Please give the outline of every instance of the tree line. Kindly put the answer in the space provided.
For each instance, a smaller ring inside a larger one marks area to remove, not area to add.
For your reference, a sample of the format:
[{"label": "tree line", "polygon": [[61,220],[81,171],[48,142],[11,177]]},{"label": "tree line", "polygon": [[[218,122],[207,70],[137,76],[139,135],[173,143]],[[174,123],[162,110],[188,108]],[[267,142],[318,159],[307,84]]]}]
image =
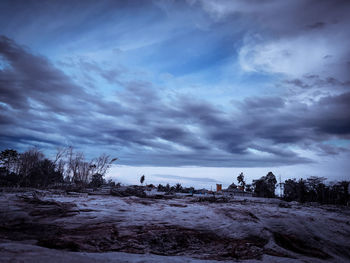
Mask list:
[{"label": "tree line", "polygon": [[73,184],[83,186],[89,185],[99,187],[104,181],[104,175],[111,166],[117,159],[105,154],[91,160],[87,160],[82,152],[75,151],[72,147],[58,148],[53,159],[47,158],[38,148],[32,148],[22,153],[17,152],[16,150],[10,149],[3,150],[0,154],[0,186],[23,187],[40,187],[57,186],[65,184]]},{"label": "tree line", "polygon": [[[19,187],[57,187],[65,185],[72,185],[98,187],[105,183],[104,177],[107,171],[117,159],[105,154],[91,160],[87,160],[82,152],[76,151],[71,147],[57,149],[55,156],[49,160],[38,148],[32,148],[22,153],[12,149],[7,149],[0,152],[0,186]],[[318,202],[324,204],[336,204],[347,205],[349,202],[349,181],[344,181],[332,184],[325,184],[326,178],[313,176],[306,179],[289,179],[279,183],[283,190],[283,199],[287,201],[310,202]],[[271,171],[266,175],[257,180],[253,180],[252,184],[247,184],[243,173],[240,173],[237,178],[238,185],[232,182],[228,189],[250,192],[257,197],[274,198],[277,181],[275,176]],[[183,188],[180,183],[171,187],[168,183],[166,186],[158,185],[158,191],[172,192],[194,192],[195,188]],[[141,176],[140,183],[143,184],[145,177]]]},{"label": "tree line", "polygon": [[332,204],[349,205],[349,181],[343,181],[331,184],[325,184],[326,178],[313,176],[306,179],[288,179],[277,184],[276,176],[271,172],[266,175],[257,180],[253,180],[253,184],[246,184],[243,173],[241,173],[237,178],[238,186],[233,183],[227,188],[232,189],[236,189],[248,192],[253,192],[253,195],[257,197],[272,198],[276,197],[275,192],[276,186],[280,185],[283,190],[283,194],[282,198],[287,201],[297,201],[302,203],[309,202],[318,202],[322,204]]},{"label": "tree line", "polygon": [[302,178],[298,180],[294,179],[289,179],[284,182],[284,194],[283,198],[287,201],[310,202],[318,202],[324,204],[332,204],[349,205],[349,181],[342,181],[337,183],[331,184],[325,184],[324,182],[327,178],[313,176],[306,179],[302,179]]}]

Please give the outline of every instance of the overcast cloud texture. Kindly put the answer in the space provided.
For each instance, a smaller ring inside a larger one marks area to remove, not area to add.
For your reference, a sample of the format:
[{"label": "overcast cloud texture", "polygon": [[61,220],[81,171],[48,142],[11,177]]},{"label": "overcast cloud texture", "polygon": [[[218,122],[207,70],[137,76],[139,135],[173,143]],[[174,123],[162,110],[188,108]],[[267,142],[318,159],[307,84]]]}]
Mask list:
[{"label": "overcast cloud texture", "polygon": [[13,148],[21,151],[35,145],[49,153],[57,147],[71,145],[93,157],[105,152],[120,158],[120,164],[132,166],[264,167],[302,166],[328,162],[330,167],[336,163],[336,175],[347,179],[350,142],[350,2],[337,0],[247,0],[223,1],[219,0],[159,1],[0,1],[0,149]]}]

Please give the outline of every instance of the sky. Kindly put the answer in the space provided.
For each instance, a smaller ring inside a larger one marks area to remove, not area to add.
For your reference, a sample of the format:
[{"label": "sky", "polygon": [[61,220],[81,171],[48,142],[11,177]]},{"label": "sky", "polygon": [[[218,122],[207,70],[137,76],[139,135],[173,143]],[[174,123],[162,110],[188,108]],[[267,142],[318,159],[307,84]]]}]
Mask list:
[{"label": "sky", "polygon": [[125,183],[137,183],[140,175],[145,174],[147,183],[171,182],[208,187],[220,182],[227,186],[243,171],[248,181],[261,177],[270,171],[284,179],[314,176],[323,176],[333,180],[350,180],[350,138],[350,2],[337,0],[258,0],[118,1],[85,1],[3,0],[0,4],[0,149],[12,148],[23,151],[35,145],[50,155],[57,147],[72,146],[90,158],[106,153],[120,159],[107,175]]}]

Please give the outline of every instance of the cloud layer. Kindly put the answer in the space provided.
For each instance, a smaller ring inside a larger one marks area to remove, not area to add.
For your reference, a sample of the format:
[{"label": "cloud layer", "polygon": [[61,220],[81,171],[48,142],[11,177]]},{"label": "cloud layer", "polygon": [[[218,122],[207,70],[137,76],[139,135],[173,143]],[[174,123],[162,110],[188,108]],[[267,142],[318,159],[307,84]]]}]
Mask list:
[{"label": "cloud layer", "polygon": [[[350,104],[349,51],[350,41],[345,29],[349,22],[345,14],[350,5],[325,1],[318,5],[311,1],[202,1],[191,1],[182,3],[150,4],[144,3],[148,21],[153,12],[162,14],[167,24],[175,32],[150,42],[146,35],[132,45],[126,44],[131,33],[122,35],[111,45],[100,40],[99,44],[108,46],[97,51],[86,52],[91,46],[81,47],[85,52],[72,48],[72,54],[44,55],[7,36],[0,36],[0,147],[23,149],[35,145],[48,150],[65,145],[72,145],[86,152],[90,156],[105,152],[118,156],[123,164],[134,165],[172,166],[195,165],[200,166],[247,167],[279,166],[313,162],[318,155],[333,156],[348,152],[350,129]],[[182,26],[183,16],[187,17],[183,10],[193,15],[191,22],[192,42],[188,39],[188,31]],[[156,17],[146,30],[165,33]],[[128,14],[137,13],[139,7],[121,5],[117,7]],[[95,36],[84,33],[93,43],[102,38],[102,26]],[[86,16],[100,17],[92,13],[91,4],[81,12]],[[195,51],[198,44],[206,39],[212,44]],[[230,28],[237,22],[244,31]],[[126,19],[127,26],[134,27],[130,19]],[[221,54],[213,46],[221,48]],[[316,9],[306,8],[317,5]],[[215,77],[220,73],[220,81]]]}]

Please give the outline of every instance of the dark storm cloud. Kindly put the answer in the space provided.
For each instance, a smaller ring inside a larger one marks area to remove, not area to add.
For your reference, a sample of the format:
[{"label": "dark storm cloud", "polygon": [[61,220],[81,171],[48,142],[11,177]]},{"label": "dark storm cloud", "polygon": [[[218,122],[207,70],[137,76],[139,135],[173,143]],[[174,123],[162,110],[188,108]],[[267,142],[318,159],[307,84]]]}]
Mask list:
[{"label": "dark storm cloud", "polygon": [[180,119],[185,119],[189,122],[201,123],[199,124],[209,127],[207,128],[214,127],[220,127],[226,125],[227,120],[225,114],[222,109],[213,105],[205,101],[196,99],[194,96],[181,96],[176,100],[176,105],[178,110],[177,114]]},{"label": "dark storm cloud", "polygon": [[70,79],[62,72],[52,66],[48,60],[42,57],[33,55],[15,43],[10,39],[4,36],[0,36],[0,54],[5,61],[8,62],[8,66],[0,71],[0,99],[13,109],[29,110],[33,108],[33,102],[39,105],[44,109],[49,109],[58,113],[83,114],[80,107],[84,106],[81,100],[89,96],[80,87],[72,83]]},{"label": "dark storm cloud", "polygon": [[298,87],[304,89],[316,88],[318,89],[326,87],[332,87],[333,89],[337,89],[342,88],[342,89],[350,87],[350,81],[340,81],[340,80],[333,77],[329,77],[323,78],[321,76],[317,75],[306,75],[299,79],[288,79],[284,81],[284,83],[289,84],[293,86],[293,88]]},{"label": "dark storm cloud", "polygon": [[337,147],[327,144],[321,144],[323,143],[315,145],[315,150],[319,152],[317,153],[321,156],[332,156],[340,154],[338,153],[348,152],[349,150],[343,147]]},{"label": "dark storm cloud", "polygon": [[118,78],[118,83],[123,87],[111,101],[97,94],[91,94],[65,74],[53,66],[46,58],[35,55],[6,37],[0,37],[0,54],[7,64],[0,72],[0,86],[1,102],[0,106],[1,130],[0,134],[3,148],[38,144],[44,147],[72,144],[81,148],[88,147],[95,147],[119,156],[124,164],[168,166],[190,165],[211,166],[267,166],[303,163],[312,161],[292,150],[289,146],[303,147],[308,144],[322,153],[333,155],[345,149],[339,147],[323,145],[324,141],[334,137],[345,138],[349,136],[350,110],[349,93],[343,92],[338,95],[324,96],[310,105],[302,103],[290,104],[287,99],[273,96],[246,98],[237,109],[224,108],[188,95],[178,95],[165,99],[157,92],[152,83],[137,80],[127,81]]},{"label": "dark storm cloud", "polygon": [[[3,35],[0,39],[0,56],[8,63],[0,72],[0,96],[1,102],[5,104],[1,109],[2,114],[6,116],[18,124],[18,128],[23,127],[33,130],[38,129],[44,132],[45,125],[56,127],[56,123],[62,122],[62,118],[76,116],[87,117],[87,109],[92,104],[89,100],[93,98],[80,87],[72,82],[64,73],[57,69],[46,59],[42,57],[33,55]],[[23,140],[27,140],[36,141],[30,138],[23,138]]]},{"label": "dark storm cloud", "polygon": [[318,101],[318,103],[312,106],[312,110],[305,125],[314,125],[314,129],[318,132],[326,134],[341,135],[345,136],[350,134],[350,92],[348,92],[335,96],[330,96],[322,98]]},{"label": "dark storm cloud", "polygon": [[[251,118],[255,123],[249,123],[248,127],[254,127],[256,138],[263,138],[272,141],[273,145],[280,144],[286,144],[290,143],[301,146],[303,142],[312,141],[325,141],[333,136],[339,136],[345,138],[349,137],[350,131],[349,127],[350,119],[350,97],[348,92],[335,96],[328,96],[322,97],[312,105],[307,105],[303,104],[286,106],[282,111],[270,108],[270,113],[267,115],[259,111]],[[344,150],[339,148],[340,152]],[[332,152],[336,151],[335,147]],[[261,100],[262,103],[266,100]],[[327,150],[325,146],[323,149]]]}]

